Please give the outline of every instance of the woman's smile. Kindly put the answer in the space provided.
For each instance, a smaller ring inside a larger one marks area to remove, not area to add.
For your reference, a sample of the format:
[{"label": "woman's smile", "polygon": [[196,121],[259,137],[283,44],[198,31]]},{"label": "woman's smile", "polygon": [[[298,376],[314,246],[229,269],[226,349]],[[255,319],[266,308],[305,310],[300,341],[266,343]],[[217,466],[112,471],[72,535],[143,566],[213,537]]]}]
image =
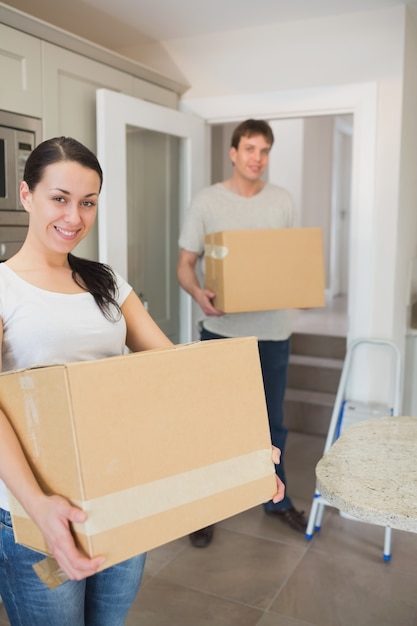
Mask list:
[{"label": "woman's smile", "polygon": [[71,230],[65,229],[63,228],[58,226],[54,226],[55,230],[64,238],[70,240],[76,238],[81,229]]}]

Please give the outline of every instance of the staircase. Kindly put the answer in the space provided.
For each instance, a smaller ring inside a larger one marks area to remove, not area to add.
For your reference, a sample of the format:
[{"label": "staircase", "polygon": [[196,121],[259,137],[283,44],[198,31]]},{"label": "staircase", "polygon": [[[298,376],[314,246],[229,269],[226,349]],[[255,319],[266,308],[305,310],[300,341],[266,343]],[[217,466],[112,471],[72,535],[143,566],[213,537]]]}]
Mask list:
[{"label": "staircase", "polygon": [[334,336],[319,334],[293,333],[291,340],[291,352],[287,378],[284,412],[286,425],[288,430],[317,435],[327,435],[329,425],[338,387],[346,351],[346,338],[341,336]]}]

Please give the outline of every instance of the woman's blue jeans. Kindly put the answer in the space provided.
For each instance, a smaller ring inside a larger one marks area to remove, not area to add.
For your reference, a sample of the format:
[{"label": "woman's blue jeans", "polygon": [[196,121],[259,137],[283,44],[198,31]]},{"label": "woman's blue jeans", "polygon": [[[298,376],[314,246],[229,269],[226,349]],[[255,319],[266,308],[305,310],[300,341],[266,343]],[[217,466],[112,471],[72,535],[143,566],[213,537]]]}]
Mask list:
[{"label": "woman's blue jeans", "polygon": [[[262,340],[258,341],[258,345],[268,416],[272,443],[281,450],[281,462],[276,467],[276,473],[286,486],[284,463],[284,454],[288,430],[285,426],[283,409],[290,349],[290,339],[280,341],[268,341]],[[284,499],[275,505],[272,500],[264,504],[264,508],[268,510],[285,510],[292,506],[291,500],[286,494]],[[203,327],[200,334],[201,340],[219,339],[226,338],[207,330]]]},{"label": "woman's blue jeans", "polygon": [[104,570],[82,581],[66,581],[55,589],[49,589],[39,578],[31,566],[42,559],[44,555],[15,543],[10,513],[0,508],[0,595],[3,600],[11,626],[123,626],[127,615],[139,589],[145,563],[145,554],[133,558]]}]

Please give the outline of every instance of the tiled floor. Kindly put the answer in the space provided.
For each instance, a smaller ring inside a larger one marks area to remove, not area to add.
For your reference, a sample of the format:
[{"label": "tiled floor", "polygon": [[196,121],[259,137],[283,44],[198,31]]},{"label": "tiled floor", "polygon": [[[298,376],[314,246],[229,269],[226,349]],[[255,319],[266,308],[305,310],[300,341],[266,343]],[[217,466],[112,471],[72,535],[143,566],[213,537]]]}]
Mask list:
[{"label": "tiled floor", "polygon": [[[146,578],[127,623],[130,626],[411,626],[417,625],[417,536],[393,530],[392,557],[390,564],[382,560],[383,528],[344,519],[334,509],[326,508],[321,531],[310,542],[278,521],[265,516],[261,506],[218,524],[212,545],[202,550],[191,547],[186,537],[149,553]],[[287,464],[289,491],[297,505],[309,510],[315,483],[314,467],[321,455],[324,443],[321,437],[290,433],[287,451]]]},{"label": "tiled floor", "polygon": [[[205,549],[193,548],[186,537],[149,552],[143,584],[125,626],[417,626],[417,535],[393,530],[391,563],[382,560],[383,528],[344,519],[334,509],[326,508],[321,531],[310,542],[278,521],[265,515],[260,506],[218,524],[212,545]],[[287,467],[289,491],[297,506],[309,509],[315,484],[314,467],[322,453],[324,442],[322,437],[289,433],[287,452]],[[4,608],[0,606],[0,626],[8,625]]]},{"label": "tiled floor", "polygon": [[[310,541],[263,513],[262,507],[257,507],[218,524],[212,545],[205,549],[192,548],[186,536],[149,553],[142,587],[125,626],[417,626],[417,535],[393,530],[391,562],[385,563],[382,557],[384,529],[343,518],[333,509],[326,507],[321,531]],[[314,468],[323,451],[325,438],[291,432],[288,438],[286,457],[288,491],[297,506],[309,511],[315,484]],[[8,625],[4,607],[0,607],[0,626]]]},{"label": "tiled floor", "polygon": [[346,296],[337,296],[323,308],[296,310],[292,311],[293,323],[293,331],[303,333],[320,334],[346,337],[348,328],[348,324],[347,301]]}]

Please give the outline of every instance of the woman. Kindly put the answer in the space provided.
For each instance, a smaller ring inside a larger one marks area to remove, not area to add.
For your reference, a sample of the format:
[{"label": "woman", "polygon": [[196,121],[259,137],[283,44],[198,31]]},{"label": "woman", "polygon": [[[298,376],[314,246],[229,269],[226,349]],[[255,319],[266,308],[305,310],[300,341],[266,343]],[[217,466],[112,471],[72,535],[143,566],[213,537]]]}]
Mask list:
[{"label": "woman", "polygon": [[[6,371],[29,366],[98,359],[123,354],[126,344],[131,351],[171,347],[171,343],[151,318],[130,286],[106,265],[74,257],[72,250],[90,231],[96,218],[98,198],[102,183],[102,171],[94,154],[74,139],[62,137],[44,141],[29,155],[20,189],[21,202],[29,215],[29,226],[26,240],[18,253],[0,266],[0,370]],[[12,428],[5,415],[0,410],[0,591],[12,626],[122,626],[140,585],[145,561],[145,554],[97,572],[105,557],[87,558],[76,549],[70,530],[71,522],[85,522],[87,515],[62,497],[43,493],[32,473]],[[52,554],[69,580],[52,590],[42,583],[32,567],[43,555],[15,543],[9,510],[6,485],[40,529]],[[282,499],[284,487],[278,483],[277,500]],[[273,450],[274,463],[279,462],[279,450]]]},{"label": "woman", "polygon": [[[96,217],[98,198],[102,183],[102,172],[95,155],[74,139],[61,137],[42,142],[29,156],[20,188],[21,201],[29,216],[29,226],[26,239],[20,251],[0,267],[0,338],[3,371],[34,365],[96,359],[122,354],[126,345],[133,351],[167,347],[172,345],[145,310],[141,302],[128,284],[105,265],[72,256],[72,250],[91,230]],[[0,592],[12,625],[41,626],[115,626],[122,625],[140,585],[145,559],[145,554],[97,573],[105,558],[86,558],[76,548],[69,529],[70,522],[84,522],[86,514],[59,496],[48,496],[41,491],[23,455],[19,444],[4,414],[0,412],[0,509],[1,516],[0,539]],[[70,580],[50,591],[38,578],[31,566],[44,556],[14,543],[5,484],[12,491],[41,530],[52,553]]]}]

